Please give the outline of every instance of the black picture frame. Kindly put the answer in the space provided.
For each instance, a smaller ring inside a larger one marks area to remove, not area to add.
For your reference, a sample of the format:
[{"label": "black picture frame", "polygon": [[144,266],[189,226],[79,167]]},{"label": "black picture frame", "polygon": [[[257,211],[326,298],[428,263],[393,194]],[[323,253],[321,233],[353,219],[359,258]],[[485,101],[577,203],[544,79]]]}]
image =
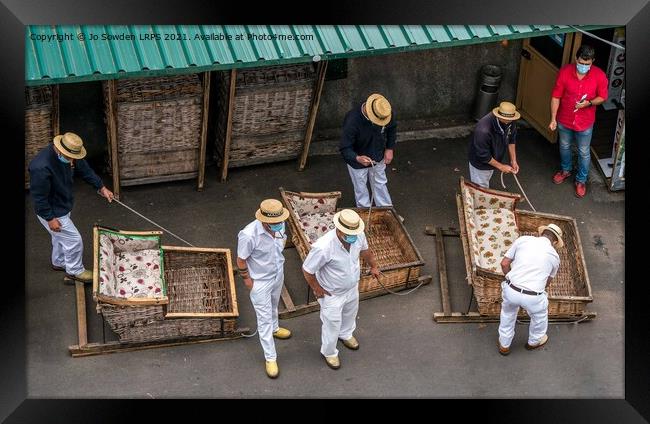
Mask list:
[{"label": "black picture frame", "polygon": [[[126,0],[103,1],[99,0],[43,2],[27,0],[10,0],[0,5],[0,31],[3,42],[3,58],[0,75],[5,187],[3,216],[6,229],[16,233],[5,236],[11,243],[12,259],[5,258],[5,278],[0,310],[0,333],[2,337],[2,395],[0,399],[0,418],[8,417],[7,422],[111,422],[131,416],[137,405],[128,400],[44,400],[28,399],[26,386],[24,268],[24,228],[19,224],[25,220],[25,208],[16,205],[23,197],[23,164],[21,160],[24,135],[24,26],[28,24],[77,23],[115,24],[146,23],[173,24],[217,23],[224,24],[284,23],[327,24],[407,24],[495,23],[626,24],[627,72],[626,90],[627,132],[626,232],[625,353],[625,399],[584,399],[480,400],[478,405],[467,405],[467,401],[440,401],[434,408],[424,407],[440,418],[444,409],[456,414],[474,411],[482,422],[632,422],[641,422],[650,419],[649,325],[645,270],[643,218],[634,217],[633,212],[646,210],[639,195],[645,182],[641,174],[647,141],[641,118],[650,90],[650,56],[647,42],[650,38],[650,4],[646,1],[582,0],[576,1],[548,0],[488,3],[468,0],[438,3],[409,0],[397,2],[334,2],[308,4],[295,1],[248,3],[225,9],[221,2],[193,0],[177,1],[144,1],[136,3]],[[146,410],[166,414],[168,409],[157,406]],[[463,413],[461,422],[472,421]],[[361,412],[359,406],[349,405]]]}]

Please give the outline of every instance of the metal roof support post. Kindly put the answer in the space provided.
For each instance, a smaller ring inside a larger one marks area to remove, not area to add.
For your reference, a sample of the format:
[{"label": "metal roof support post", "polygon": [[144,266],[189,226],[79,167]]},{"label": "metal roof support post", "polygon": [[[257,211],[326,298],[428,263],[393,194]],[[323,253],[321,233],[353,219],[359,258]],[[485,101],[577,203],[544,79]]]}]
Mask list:
[{"label": "metal roof support post", "polygon": [[299,171],[301,171],[305,168],[314,127],[325,78],[328,61],[320,61],[318,65],[318,72],[316,84],[314,90],[315,91],[312,100],[307,127],[301,156],[299,166]]}]

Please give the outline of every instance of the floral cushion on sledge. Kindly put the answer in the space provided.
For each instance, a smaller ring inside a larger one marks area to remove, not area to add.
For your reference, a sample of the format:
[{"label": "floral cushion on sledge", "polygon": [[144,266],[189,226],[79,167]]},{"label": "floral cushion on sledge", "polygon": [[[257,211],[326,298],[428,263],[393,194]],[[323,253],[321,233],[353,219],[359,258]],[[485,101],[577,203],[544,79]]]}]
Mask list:
[{"label": "floral cushion on sledge", "polygon": [[101,232],[99,239],[100,243],[99,260],[99,294],[123,299],[134,298],[163,298],[165,294],[162,270],[162,253],[159,247],[160,241],[158,236],[148,236],[130,237],[126,235],[108,232]]},{"label": "floral cushion on sledge", "polygon": [[483,268],[494,272],[501,273],[500,267],[500,263],[505,254],[512,244],[518,238],[519,234],[516,224],[515,215],[511,210],[504,208],[490,209],[484,208],[480,208],[475,210],[474,222],[476,226],[476,230],[475,234],[476,240],[475,244],[478,248],[478,254],[476,257],[477,265]]},{"label": "floral cushion on sledge", "polygon": [[335,228],[333,221],[334,212],[324,212],[322,213],[316,213],[304,215],[300,219],[300,224],[309,241],[310,245],[327,232]]},{"label": "floral cushion on sledge", "polygon": [[305,197],[292,195],[288,197],[291,208],[299,218],[301,218],[306,215],[328,212],[334,212],[336,208],[337,198],[333,197]]},{"label": "floral cushion on sledge", "polygon": [[462,190],[464,212],[468,233],[469,242],[476,266],[496,273],[501,274],[500,263],[503,257],[511,245],[520,236],[517,224],[515,212],[516,198],[485,192],[464,183]]},{"label": "floral cushion on sledge", "polygon": [[140,297],[154,298],[162,296],[162,283],[160,261],[160,250],[147,249],[135,252],[122,252],[116,255],[115,265],[116,289],[116,296],[125,298]]}]

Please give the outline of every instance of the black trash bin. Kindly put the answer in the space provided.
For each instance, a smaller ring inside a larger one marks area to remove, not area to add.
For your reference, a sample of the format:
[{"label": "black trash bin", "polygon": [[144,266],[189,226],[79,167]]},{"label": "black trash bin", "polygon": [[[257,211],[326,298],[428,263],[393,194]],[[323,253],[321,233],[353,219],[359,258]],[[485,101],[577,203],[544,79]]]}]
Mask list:
[{"label": "black trash bin", "polygon": [[479,85],[479,88],[472,117],[474,120],[478,121],[497,105],[498,92],[502,75],[500,67],[493,65],[484,65],[481,69]]}]

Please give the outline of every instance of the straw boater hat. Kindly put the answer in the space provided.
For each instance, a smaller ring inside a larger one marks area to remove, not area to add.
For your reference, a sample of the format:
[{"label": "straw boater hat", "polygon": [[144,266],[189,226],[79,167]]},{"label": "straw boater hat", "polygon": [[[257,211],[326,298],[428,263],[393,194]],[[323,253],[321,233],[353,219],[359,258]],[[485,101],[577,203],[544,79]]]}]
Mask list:
[{"label": "straw boater hat", "polygon": [[86,155],[86,151],[83,146],[83,142],[81,138],[76,134],[71,132],[67,132],[62,135],[58,135],[54,137],[53,142],[57,149],[65,156],[74,159],[83,159]]},{"label": "straw boater hat", "polygon": [[493,114],[502,119],[507,120],[513,120],[511,121],[517,120],[521,117],[520,113],[516,111],[515,105],[509,102],[501,102],[498,107],[497,107],[492,110]]},{"label": "straw boater hat", "polygon": [[391,105],[385,97],[380,94],[371,94],[366,101],[364,110],[369,120],[375,124],[381,126],[386,126],[391,121],[392,113]]},{"label": "straw boater hat", "polygon": [[336,228],[345,234],[352,235],[356,235],[360,234],[364,232],[365,225],[363,221],[360,217],[355,211],[348,209],[344,209],[334,215],[333,220]]},{"label": "straw boater hat", "polygon": [[565,245],[564,244],[562,236],[563,235],[562,231],[557,225],[553,224],[549,224],[546,226],[542,226],[538,227],[538,234],[541,236],[543,232],[547,230],[554,234],[558,241],[556,246],[557,248],[561,248]]},{"label": "straw boater hat", "polygon": [[273,224],[282,222],[286,220],[289,215],[289,211],[283,207],[281,202],[275,199],[267,199],[262,201],[258,210],[257,210],[255,215],[258,220],[264,223]]}]

